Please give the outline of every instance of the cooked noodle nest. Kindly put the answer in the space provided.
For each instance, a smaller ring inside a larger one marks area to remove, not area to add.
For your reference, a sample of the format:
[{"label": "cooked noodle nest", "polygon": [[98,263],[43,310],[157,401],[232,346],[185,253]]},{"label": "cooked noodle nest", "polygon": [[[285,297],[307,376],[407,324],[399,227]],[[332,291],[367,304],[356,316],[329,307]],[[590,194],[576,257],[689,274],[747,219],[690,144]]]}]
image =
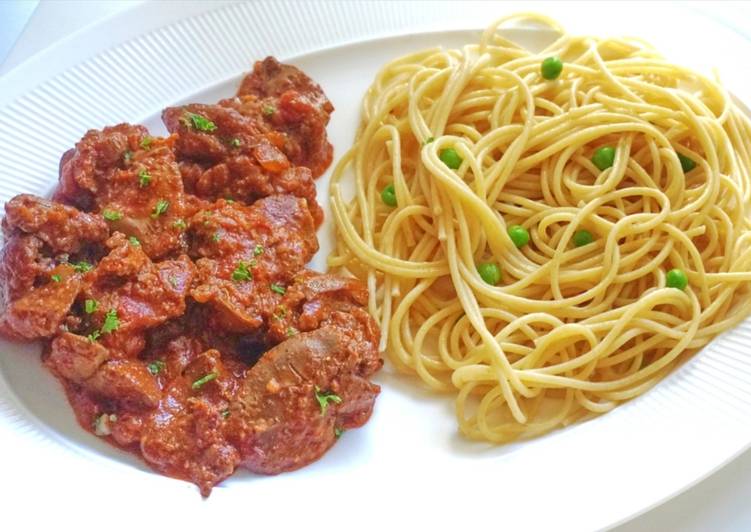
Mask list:
[{"label": "cooked noodle nest", "polygon": [[[539,434],[610,410],[622,402],[642,394],[718,334],[734,326],[751,312],[750,121],[718,81],[669,62],[641,40],[567,35],[554,20],[526,13],[497,21],[483,33],[480,42],[457,49],[432,48],[396,59],[382,68],[363,98],[361,124],[351,149],[342,157],[332,175],[330,197],[338,238],[328,266],[366,281],[370,289],[369,310],[382,327],[382,345],[397,368],[416,374],[431,389],[455,393],[459,429],[468,437],[498,442]],[[539,53],[527,50],[503,37],[501,27],[518,20],[543,24],[561,35]],[[548,57],[559,57],[564,67],[559,77],[550,81],[541,75],[541,63]],[[494,286],[481,276],[477,266],[486,262],[500,268],[502,279]],[[604,146],[615,149],[611,167],[600,169],[592,156]],[[528,231],[530,242],[517,248],[507,229],[518,224]],[[685,289],[668,286],[667,271],[681,269],[689,282]],[[584,230],[593,236],[591,243],[576,246],[576,232]],[[388,185],[394,186],[395,205],[387,204],[381,194]],[[447,165],[447,150],[454,150],[460,163]]]}]

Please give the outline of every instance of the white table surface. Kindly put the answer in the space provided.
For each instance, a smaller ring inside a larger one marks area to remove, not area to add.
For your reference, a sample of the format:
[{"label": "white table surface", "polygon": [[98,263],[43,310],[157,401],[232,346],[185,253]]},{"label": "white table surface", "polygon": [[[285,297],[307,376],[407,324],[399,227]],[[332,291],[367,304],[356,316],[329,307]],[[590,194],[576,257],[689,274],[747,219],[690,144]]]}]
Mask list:
[{"label": "white table surface", "polygon": [[[627,523],[615,528],[613,532],[662,531],[701,532],[751,531],[751,449],[720,470],[683,493]],[[0,76],[7,72],[33,55],[74,33],[142,2],[142,0],[114,0],[100,1],[78,0],[42,0],[4,62],[0,62]],[[739,31],[747,31],[751,36],[751,4],[724,2],[713,2],[706,7],[713,17],[729,22]],[[0,2],[12,2],[21,3],[28,0],[0,0]],[[174,1],[176,12],[181,10],[180,2]],[[748,69],[748,65],[744,62],[740,67]]]}]

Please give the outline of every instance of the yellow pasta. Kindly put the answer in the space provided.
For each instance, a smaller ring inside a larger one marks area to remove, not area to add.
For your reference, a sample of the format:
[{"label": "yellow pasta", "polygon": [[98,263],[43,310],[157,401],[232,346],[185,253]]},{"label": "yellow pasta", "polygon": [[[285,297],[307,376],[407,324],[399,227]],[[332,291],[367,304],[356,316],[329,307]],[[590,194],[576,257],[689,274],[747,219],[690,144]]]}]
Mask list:
[{"label": "yellow pasta", "polygon": [[[490,25],[479,42],[457,50],[429,49],[397,59],[382,68],[363,99],[362,122],[351,150],[337,163],[329,191],[337,232],[337,247],[329,258],[329,268],[364,279],[370,288],[369,309],[383,330],[383,346],[398,369],[416,374],[429,388],[454,393],[459,429],[468,437],[498,442],[536,435],[609,410],[649,389],[682,361],[749,314],[751,270],[751,122],[718,82],[667,61],[648,45],[635,39],[568,36],[554,21],[538,15],[516,15]],[[538,53],[527,50],[503,37],[500,27],[515,19],[535,20],[561,33],[559,38]],[[559,57],[564,67],[556,80],[544,79],[540,66],[548,57]],[[478,264],[499,266],[503,277],[495,286],[478,274]],[[526,229],[530,242],[517,248],[507,229],[519,225]],[[604,147],[615,150],[611,166],[598,164]],[[386,204],[381,192],[393,184],[396,205]],[[670,280],[676,269],[686,274],[685,290]]]}]

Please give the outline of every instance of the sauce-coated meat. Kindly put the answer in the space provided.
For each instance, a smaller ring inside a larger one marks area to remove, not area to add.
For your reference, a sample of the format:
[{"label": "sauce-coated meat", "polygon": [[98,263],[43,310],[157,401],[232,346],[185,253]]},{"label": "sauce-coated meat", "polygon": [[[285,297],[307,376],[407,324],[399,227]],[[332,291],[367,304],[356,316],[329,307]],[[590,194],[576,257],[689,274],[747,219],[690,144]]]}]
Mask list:
[{"label": "sauce-coated meat", "polygon": [[263,124],[232,109],[217,105],[192,104],[187,106],[167,108],[162,115],[163,121],[170,132],[178,134],[176,152],[186,191],[206,200],[233,199],[249,204],[261,198],[275,194],[290,194],[306,199],[317,226],[322,222],[323,213],[316,199],[316,191],[310,169],[300,166],[292,166],[286,155],[280,149],[284,141],[283,135],[268,131]]},{"label": "sauce-coated meat", "polygon": [[238,109],[244,115],[261,119],[268,127],[284,135],[283,149],[293,163],[310,168],[314,177],[320,176],[330,164],[333,156],[333,149],[327,138],[325,129],[334,108],[319,85],[294,66],[281,64],[274,57],[268,57],[264,60],[256,62],[253,71],[245,77],[238,91],[236,98],[225,100],[219,103]]},{"label": "sauce-coated meat", "polygon": [[240,451],[243,465],[254,472],[272,474],[299,468],[319,458],[335,441],[338,430],[359,426],[369,418],[379,387],[365,380],[357,373],[362,361],[358,353],[352,351],[341,331],[326,327],[311,332],[295,335],[266,353],[256,365],[249,370],[231,407],[229,417],[230,437]]},{"label": "sauce-coated meat", "polygon": [[102,131],[88,131],[62,166],[59,189],[55,196],[58,200],[101,214],[110,225],[111,230],[119,231],[138,240],[149,257],[159,258],[185,250],[184,219],[192,213],[183,193],[183,184],[173,149],[175,137],[157,138],[149,136],[144,128],[122,124]]},{"label": "sauce-coated meat", "polygon": [[108,237],[107,225],[102,217],[82,212],[77,209],[28,194],[21,194],[11,199],[5,206],[6,215],[3,221],[3,232],[6,238],[18,231],[26,233],[32,233],[55,251],[73,253],[80,251],[85,244],[103,241]]},{"label": "sauce-coated meat", "polygon": [[195,483],[204,495],[241,466],[257,473],[274,474],[299,468],[319,458],[346,429],[359,427],[369,419],[380,388],[367,379],[381,367],[378,326],[366,311],[367,289],[356,280],[305,270],[319,246],[315,231],[323,219],[313,180],[331,163],[332,151],[325,128],[333,108],[320,87],[300,70],[267,57],[243,81],[237,96],[213,105],[193,104],[165,109],[162,117],[171,135],[165,138],[152,137],[144,127],[125,124],[90,131],[59,160],[59,185],[52,200],[20,194],[6,204],[2,228],[6,240],[0,254],[0,335],[17,340],[43,340],[43,363],[59,378],[81,426],[111,443],[139,455],[158,472]]},{"label": "sauce-coated meat", "polygon": [[191,295],[195,301],[211,305],[216,310],[215,321],[224,330],[241,333],[251,333],[266,323],[281,296],[273,287],[282,287],[311,259],[318,248],[313,221],[304,201],[291,196],[269,196],[249,207],[220,200],[211,208],[197,213],[189,223],[193,244],[190,252],[197,258],[198,279]]}]

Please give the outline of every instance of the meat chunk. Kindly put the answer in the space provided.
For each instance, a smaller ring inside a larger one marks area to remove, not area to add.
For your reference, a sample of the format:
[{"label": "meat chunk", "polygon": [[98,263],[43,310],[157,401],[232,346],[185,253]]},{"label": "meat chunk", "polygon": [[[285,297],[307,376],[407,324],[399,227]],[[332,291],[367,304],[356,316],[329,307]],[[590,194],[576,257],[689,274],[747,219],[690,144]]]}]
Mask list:
[{"label": "meat chunk", "polygon": [[7,237],[18,231],[33,234],[44,242],[54,251],[72,253],[79,252],[84,245],[105,240],[108,235],[108,229],[104,220],[99,216],[82,212],[72,207],[27,194],[22,194],[11,199],[5,206],[6,215],[3,221],[3,233]]},{"label": "meat chunk", "polygon": [[357,353],[360,358],[359,374],[369,376],[382,367],[383,362],[378,353],[380,334],[377,324],[364,308],[367,302],[368,294],[367,288],[357,279],[304,270],[295,276],[293,283],[286,288],[286,292],[275,312],[276,319],[270,323],[267,338],[268,343],[272,345],[300,332],[310,331],[325,327],[335,328],[346,338],[350,350]]},{"label": "meat chunk", "polygon": [[229,438],[239,450],[243,466],[257,473],[271,474],[297,469],[319,458],[336,441],[335,429],[359,426],[369,418],[379,388],[356,373],[361,363],[359,354],[350,350],[347,338],[334,328],[327,327],[292,337],[266,353],[256,365],[249,370],[230,408],[228,431]]},{"label": "meat chunk", "polygon": [[269,56],[262,61],[257,61],[252,72],[244,78],[237,92],[238,96],[254,95],[259,98],[279,97],[291,90],[303,96],[321,115],[327,116],[326,124],[330,114],[334,111],[334,107],[325,95],[322,88],[303,72],[294,66],[280,63],[273,57]]},{"label": "meat chunk", "polygon": [[74,149],[65,153],[61,159],[59,184],[53,199],[89,211],[96,208],[95,196],[100,192],[101,185],[107,182],[114,171],[127,167],[134,152],[138,150],[143,139],[148,136],[148,131],[142,126],[126,124],[121,124],[100,130],[89,130]]},{"label": "meat chunk", "polygon": [[191,104],[186,106],[169,108],[163,112],[163,121],[170,132],[179,134],[176,147],[181,173],[186,191],[206,200],[233,199],[250,204],[261,198],[276,194],[290,194],[306,199],[317,225],[323,220],[323,213],[316,199],[316,190],[310,170],[303,167],[292,167],[286,156],[274,143],[279,143],[280,135],[268,134],[256,121],[229,108],[216,105]]},{"label": "meat chunk", "polygon": [[59,376],[76,383],[81,383],[93,376],[97,371],[110,357],[108,349],[97,342],[92,342],[81,336],[70,333],[63,333],[55,338],[52,342],[45,363]]},{"label": "meat chunk", "polygon": [[142,362],[133,360],[111,360],[111,353],[107,348],[84,337],[70,333],[63,333],[52,341],[49,352],[45,362],[56,374],[96,396],[113,400],[123,409],[137,411],[157,407],[161,394],[156,381]]},{"label": "meat chunk", "polygon": [[282,64],[272,57],[268,57],[264,60],[255,63],[254,69],[242,82],[236,98],[220,101],[221,105],[234,108],[244,115],[263,122],[266,126],[282,135],[282,148],[287,156],[294,164],[310,168],[314,177],[320,176],[330,164],[333,156],[333,149],[327,138],[326,129],[333,107],[321,88],[306,75],[294,66]]},{"label": "meat chunk", "polygon": [[191,252],[197,257],[198,280],[191,294],[195,301],[212,306],[216,312],[214,319],[218,326],[230,332],[247,333],[257,330],[267,322],[280,297],[273,287],[287,282],[313,255],[318,247],[313,221],[304,201],[290,196],[269,196],[249,207],[220,200],[212,209],[198,213],[190,222],[190,231],[193,241]]},{"label": "meat chunk", "polygon": [[42,243],[36,236],[25,235],[14,235],[7,242],[0,253],[0,334],[14,340],[33,340],[52,336],[59,328],[81,289],[81,279],[72,266],[66,263],[58,263],[41,255]]},{"label": "meat chunk", "polygon": [[146,422],[140,439],[140,449],[145,459],[158,470],[172,476],[189,479],[198,485],[204,495],[208,495],[213,485],[232,474],[239,461],[238,451],[225,439],[224,430],[229,400],[235,392],[236,382],[232,374],[225,369],[218,351],[209,350],[197,357],[185,367],[184,371],[166,386],[164,396],[157,409]]},{"label": "meat chunk", "polygon": [[75,151],[62,166],[61,183],[55,196],[59,200],[102,214],[110,224],[110,230],[121,232],[138,240],[149,257],[158,258],[181,252],[186,246],[184,235],[184,218],[190,213],[186,205],[180,172],[173,153],[174,138],[161,139],[150,137],[143,127],[122,124],[102,131],[89,131],[76,146]]},{"label": "meat chunk", "polygon": [[90,282],[84,291],[85,298],[96,302],[96,308],[87,315],[87,334],[93,334],[106,346],[120,353],[123,358],[130,358],[142,350],[145,343],[144,332],[184,313],[186,308],[185,300],[196,272],[193,264],[185,254],[173,260],[167,260],[154,264],[139,246],[129,241],[119,232],[106,242],[112,250],[90,273]]}]

